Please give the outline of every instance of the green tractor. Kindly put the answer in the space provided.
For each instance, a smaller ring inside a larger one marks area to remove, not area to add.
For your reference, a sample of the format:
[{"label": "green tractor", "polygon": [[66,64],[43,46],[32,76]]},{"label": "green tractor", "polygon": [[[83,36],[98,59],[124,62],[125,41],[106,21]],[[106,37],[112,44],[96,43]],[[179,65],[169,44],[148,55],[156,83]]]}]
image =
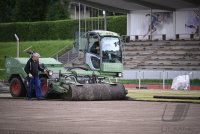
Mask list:
[{"label": "green tractor", "polygon": [[[74,42],[74,47],[83,53],[84,58],[84,66],[82,65],[70,67],[65,67],[62,63],[58,61],[53,58],[40,58],[40,64],[44,67],[48,69],[48,74],[40,73],[39,76],[41,81],[41,85],[42,96],[46,97],[60,95],[63,99],[68,100],[118,100],[125,99],[127,92],[122,84],[117,83],[110,80],[122,76],[123,67],[122,60],[122,48],[120,39],[119,35],[113,32],[107,31],[95,30],[97,31],[91,31],[86,33]],[[22,97],[26,95],[27,83],[26,79],[27,75],[24,70],[24,67],[29,58],[17,58],[7,57],[5,61],[6,78],[10,85],[10,92],[13,97]]]}]

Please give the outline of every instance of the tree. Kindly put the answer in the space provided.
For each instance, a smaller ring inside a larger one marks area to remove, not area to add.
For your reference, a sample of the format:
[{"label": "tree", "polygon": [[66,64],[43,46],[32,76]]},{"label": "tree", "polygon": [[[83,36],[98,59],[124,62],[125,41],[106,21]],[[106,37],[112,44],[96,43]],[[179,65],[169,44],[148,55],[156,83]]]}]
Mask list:
[{"label": "tree", "polygon": [[69,17],[69,11],[68,9],[69,5],[69,1],[67,0],[59,0],[61,1],[55,0],[51,0],[50,4],[49,5],[46,17],[46,20],[55,20],[64,19],[68,19]]},{"label": "tree", "polygon": [[46,12],[47,12],[47,8],[49,4],[49,1],[51,0],[16,0],[16,2],[14,12],[14,20],[17,21],[40,21],[45,20]]},{"label": "tree", "polygon": [[69,17],[69,0],[0,0],[0,23],[3,22],[10,22],[15,21],[13,22],[24,21],[29,21],[27,22],[34,21],[55,20],[64,19],[68,19]]},{"label": "tree", "polygon": [[3,22],[8,22],[12,21],[13,17],[12,19],[13,15],[13,9],[15,5],[15,0],[0,0],[0,23]]}]

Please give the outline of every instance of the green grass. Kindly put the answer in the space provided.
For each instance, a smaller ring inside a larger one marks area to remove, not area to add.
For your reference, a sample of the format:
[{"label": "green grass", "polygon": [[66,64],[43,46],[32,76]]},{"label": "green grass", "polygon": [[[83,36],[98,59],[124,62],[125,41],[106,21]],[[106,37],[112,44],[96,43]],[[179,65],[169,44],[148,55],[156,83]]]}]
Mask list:
[{"label": "green grass", "polygon": [[[139,80],[137,79],[128,80],[126,79],[120,79],[118,80],[120,83],[127,84],[138,84],[139,82]],[[163,82],[162,78],[161,80],[155,80],[145,79],[140,81],[143,83],[154,83],[159,84],[157,83],[162,83]],[[172,80],[166,80],[166,83],[172,83]]]},{"label": "green grass", "polygon": [[132,90],[128,90],[128,95],[126,95],[134,100],[151,101],[160,101],[177,102],[187,102],[200,103],[200,100],[194,100],[178,99],[158,99],[152,97],[156,95],[165,96],[181,96],[200,97],[200,91],[195,90],[189,91],[183,91],[167,90],[151,90],[147,89],[149,90],[139,89],[141,90],[137,89],[132,89],[134,90],[130,89]]},{"label": "green grass", "polygon": [[[143,79],[145,80],[141,80],[141,84],[144,85],[154,85],[155,84],[156,85],[161,84],[162,85],[163,84],[163,80],[162,79],[160,80],[155,80],[151,79],[153,80],[147,79]],[[137,79],[130,80],[124,79],[118,79],[118,82],[124,84],[138,84],[139,82],[139,80]],[[193,85],[200,85],[200,79],[192,79],[191,81],[190,79],[190,84]],[[165,80],[165,84],[170,85],[171,85],[173,80],[169,79],[171,80]]]},{"label": "green grass", "polygon": [[[49,40],[47,41],[30,41],[20,42],[20,57],[29,57],[29,56],[24,50],[30,47],[31,47],[31,50],[39,52],[42,57],[50,57],[54,55],[60,50],[62,49],[66,49],[66,50],[71,48],[72,46],[72,40]],[[16,46],[16,42],[0,42],[0,69],[2,69],[4,68],[4,58],[5,56],[16,57],[16,51],[17,47]],[[5,72],[0,70],[0,79],[3,79],[3,74]]]},{"label": "green grass", "polygon": [[[61,49],[67,46],[70,48],[72,44],[72,41],[70,40],[51,40],[49,41],[32,41],[20,42],[20,57],[28,57],[27,53],[22,51],[24,50],[31,46],[32,46],[32,50],[39,52],[42,57],[48,57],[52,55]],[[16,42],[0,42],[0,48],[1,46],[0,53],[0,58],[4,58],[4,56],[11,56],[15,57],[16,55]]]}]

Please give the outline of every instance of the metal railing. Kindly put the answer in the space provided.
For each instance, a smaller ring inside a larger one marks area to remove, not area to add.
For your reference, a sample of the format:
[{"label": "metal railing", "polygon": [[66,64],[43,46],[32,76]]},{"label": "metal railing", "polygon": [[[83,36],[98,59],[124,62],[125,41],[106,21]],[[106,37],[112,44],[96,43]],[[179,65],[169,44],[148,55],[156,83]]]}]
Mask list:
[{"label": "metal railing", "polygon": [[165,34],[156,34],[148,35],[144,36],[146,35],[140,35],[137,34],[133,35],[121,35],[121,38],[125,44],[126,43],[132,41],[139,41],[154,40],[185,40],[183,39],[188,40],[198,40],[200,39],[200,35],[190,34],[177,34],[173,36],[169,36]]},{"label": "metal railing", "polygon": [[74,48],[71,49],[63,54],[61,56],[57,57],[57,60],[63,63],[64,64],[70,63],[75,59],[77,58],[79,54],[78,50],[77,50]]},{"label": "metal railing", "polygon": [[[121,78],[121,80],[129,81],[127,82],[133,86],[130,88],[142,89],[171,89],[172,83],[174,78],[175,78],[178,76],[183,76],[183,78],[187,79],[187,75],[189,76],[190,80],[190,85],[188,89],[188,90],[193,89],[199,89],[200,91],[200,71],[179,71],[161,70],[124,70],[123,73],[123,78]],[[119,80],[120,82],[120,78]]]},{"label": "metal railing", "polygon": [[51,54],[50,58],[51,57],[54,58],[58,59],[57,58],[68,50],[70,49],[68,48],[70,47],[66,46],[65,47],[61,49],[55,53]]}]

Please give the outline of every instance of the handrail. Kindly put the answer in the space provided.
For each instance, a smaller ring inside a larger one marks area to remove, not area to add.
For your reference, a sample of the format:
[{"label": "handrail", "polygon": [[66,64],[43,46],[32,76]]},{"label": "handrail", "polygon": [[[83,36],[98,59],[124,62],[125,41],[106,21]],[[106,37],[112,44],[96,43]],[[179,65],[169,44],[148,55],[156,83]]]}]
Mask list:
[{"label": "handrail", "polygon": [[[78,57],[78,51],[74,50],[74,48],[71,49],[69,51],[63,54],[63,56],[57,57],[57,60],[62,61],[62,62],[65,62],[65,64],[68,63],[72,61]],[[63,56],[65,56],[63,57]],[[63,61],[64,60],[64,61]]]},{"label": "handrail", "polygon": [[58,56],[60,52],[63,52],[63,50],[69,50],[69,46],[66,46],[64,47],[55,53],[50,56],[50,57],[54,57]]}]

